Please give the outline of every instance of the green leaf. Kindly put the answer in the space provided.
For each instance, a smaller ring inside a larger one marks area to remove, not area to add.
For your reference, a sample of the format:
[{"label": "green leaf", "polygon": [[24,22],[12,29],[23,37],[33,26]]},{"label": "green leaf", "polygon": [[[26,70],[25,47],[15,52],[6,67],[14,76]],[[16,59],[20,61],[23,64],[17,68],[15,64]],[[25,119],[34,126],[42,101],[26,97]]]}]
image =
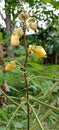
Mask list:
[{"label": "green leaf", "polygon": [[22,123],[18,122],[15,122],[15,127],[18,128],[22,128],[23,127]]},{"label": "green leaf", "polygon": [[56,76],[56,74],[55,73],[51,73],[47,72],[49,73],[45,73],[45,76],[53,78],[57,77]]},{"label": "green leaf", "polygon": [[17,47],[14,51],[15,56],[25,55],[25,49],[20,47],[18,49]]},{"label": "green leaf", "polygon": [[19,92],[17,89],[11,86],[10,87],[11,89],[17,92]]},{"label": "green leaf", "polygon": [[29,66],[30,64],[31,66],[36,68],[40,70],[41,70],[45,69],[40,65],[36,63],[32,62],[28,62]]},{"label": "green leaf", "polygon": [[43,94],[45,94],[50,90],[53,85],[53,82],[51,81],[45,81],[41,83],[41,90]]},{"label": "green leaf", "polygon": [[48,65],[50,66],[46,66],[44,71],[44,75],[48,77],[57,78],[59,77],[59,65]]},{"label": "green leaf", "polygon": [[51,70],[59,68],[59,65],[50,65],[46,67],[45,70]]},{"label": "green leaf", "polygon": [[29,73],[30,71],[32,75],[33,74],[39,76],[40,75],[40,71],[39,71],[35,69],[30,68],[29,70],[28,68]]},{"label": "green leaf", "polygon": [[57,9],[59,9],[59,1],[47,0],[40,0],[40,2],[47,3],[45,4],[50,3]]},{"label": "green leaf", "polygon": [[59,1],[56,1],[52,2],[53,6],[57,9],[59,9]]},{"label": "green leaf", "polygon": [[3,38],[3,35],[0,31],[0,42],[1,42]]},{"label": "green leaf", "polygon": [[40,0],[41,2],[46,3],[51,3],[53,1],[51,0]]}]

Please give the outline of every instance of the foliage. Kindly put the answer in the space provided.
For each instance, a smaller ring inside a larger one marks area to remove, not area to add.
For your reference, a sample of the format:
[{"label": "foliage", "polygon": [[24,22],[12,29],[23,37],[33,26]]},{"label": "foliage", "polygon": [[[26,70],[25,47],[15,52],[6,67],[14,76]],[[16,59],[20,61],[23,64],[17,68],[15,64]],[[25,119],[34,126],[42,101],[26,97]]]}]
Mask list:
[{"label": "foliage", "polygon": [[[56,128],[57,130],[59,129],[58,122],[58,111],[56,111],[53,109],[49,109],[49,107],[45,107],[46,106],[37,103],[36,101],[35,105],[33,101],[31,98],[33,97],[38,100],[39,99],[44,101],[44,102],[49,104],[50,105],[48,106],[53,105],[54,101],[55,101],[57,107],[58,107],[59,102],[56,103],[56,101],[58,101],[58,97],[59,85],[57,85],[54,90],[50,92],[50,91],[53,87],[56,81],[57,82],[58,82],[59,72],[59,66],[57,65],[52,65],[47,66],[41,65],[37,63],[34,62],[36,61],[31,62],[31,56],[28,63],[27,74],[28,72],[28,77],[27,77],[30,84],[29,89],[29,94],[31,102],[31,103],[34,107],[34,109],[36,112],[40,120],[43,120],[42,125],[47,124],[43,127],[46,129],[52,129]],[[6,77],[7,82],[10,87],[10,93],[7,94],[8,96],[18,103],[21,102],[19,103],[23,102],[26,96],[26,90],[24,82],[23,75],[22,65],[24,57],[22,56],[19,57],[21,58],[17,58],[17,67],[16,69],[11,72],[1,75],[0,80],[0,85],[2,84],[4,76],[5,77]],[[11,129],[15,129],[16,128],[17,130],[20,129],[27,129],[27,119],[26,117],[27,113],[26,108],[26,104],[23,104],[20,109],[16,115],[15,114],[15,119],[10,123],[9,130]],[[13,114],[16,109],[16,106],[13,105],[12,102],[7,102],[7,106],[2,108],[0,108],[0,123],[1,121],[0,128],[2,128],[0,129],[5,128],[5,126]],[[36,119],[35,119],[31,109],[30,107],[31,115],[31,119],[30,124],[31,124],[31,128],[32,130],[32,126],[34,130],[36,129],[39,129]],[[7,59],[8,62],[11,59]],[[45,117],[46,112],[47,114]],[[18,64],[18,63],[22,63],[20,64]],[[51,72],[53,73],[48,73]],[[35,121],[35,126],[34,124]],[[33,123],[32,121],[33,119]],[[3,124],[3,127],[2,126]]]},{"label": "foliage", "polygon": [[46,1],[42,0],[37,1],[39,0],[30,0],[32,1],[26,0],[28,1],[24,0],[30,4],[30,6],[31,6],[35,4],[40,2],[41,3],[47,4],[48,3],[53,5],[55,7],[53,8],[59,9],[59,1],[53,0],[44,0]]}]

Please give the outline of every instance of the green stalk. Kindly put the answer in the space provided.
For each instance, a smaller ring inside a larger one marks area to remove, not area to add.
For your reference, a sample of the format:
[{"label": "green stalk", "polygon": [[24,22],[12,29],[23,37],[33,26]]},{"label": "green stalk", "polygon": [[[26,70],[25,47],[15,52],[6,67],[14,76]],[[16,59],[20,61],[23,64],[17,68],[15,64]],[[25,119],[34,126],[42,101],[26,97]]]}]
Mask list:
[{"label": "green stalk", "polygon": [[39,78],[45,80],[43,79],[55,81],[59,82],[59,79],[55,78],[52,78],[44,76],[36,76],[38,77],[34,76],[31,78],[31,80],[37,78]]},{"label": "green stalk", "polygon": [[3,90],[0,89],[0,91],[8,100],[14,104],[14,105],[18,106],[20,105],[13,100],[14,99],[8,98],[10,97],[6,95]]},{"label": "green stalk", "polygon": [[35,116],[39,126],[41,129],[41,130],[45,130],[44,129],[36,113],[34,109],[30,103],[29,104],[29,105],[31,108]]},{"label": "green stalk", "polygon": [[42,105],[47,107],[53,110],[54,111],[55,111],[59,112],[59,108],[53,107],[55,106],[48,105],[48,104],[36,99],[32,97],[31,98],[31,102],[32,100],[40,104],[42,104]]}]

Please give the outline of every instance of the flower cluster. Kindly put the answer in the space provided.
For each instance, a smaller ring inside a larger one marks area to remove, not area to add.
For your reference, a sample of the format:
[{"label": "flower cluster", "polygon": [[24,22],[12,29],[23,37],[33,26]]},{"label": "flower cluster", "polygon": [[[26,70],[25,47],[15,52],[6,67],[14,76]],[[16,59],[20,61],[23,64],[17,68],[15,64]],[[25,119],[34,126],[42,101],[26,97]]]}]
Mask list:
[{"label": "flower cluster", "polygon": [[[19,19],[25,23],[26,29],[32,29],[34,32],[37,28],[37,22],[35,17],[30,17],[28,13],[26,12],[21,12],[18,16]],[[20,42],[19,40],[24,34],[24,32],[22,28],[21,27],[19,28],[15,28],[12,34],[11,39],[11,44],[15,46],[18,46]],[[37,57],[38,58],[42,57],[46,55],[46,53],[43,47],[39,46],[31,45],[29,45],[29,53],[31,54],[35,53]],[[6,71],[11,71],[15,66],[15,61],[12,61],[8,63],[5,68]]]},{"label": "flower cluster", "polygon": [[45,56],[46,54],[46,53],[43,47],[41,46],[39,46],[29,45],[29,53],[31,54],[36,53],[37,58],[40,58]]},{"label": "flower cluster", "polygon": [[[34,32],[37,28],[37,23],[36,18],[32,17],[29,17],[29,14],[26,12],[21,12],[18,16],[19,19],[26,23],[26,29],[30,29],[29,28],[33,30]],[[22,28],[21,27],[19,28],[15,28],[11,37],[11,44],[15,46],[18,46],[20,42],[19,40],[23,35],[24,33]]]},{"label": "flower cluster", "polygon": [[37,28],[37,22],[35,17],[29,17],[29,14],[26,12],[21,12],[18,17],[20,20],[25,21],[26,21],[26,29],[31,29],[35,31]]}]

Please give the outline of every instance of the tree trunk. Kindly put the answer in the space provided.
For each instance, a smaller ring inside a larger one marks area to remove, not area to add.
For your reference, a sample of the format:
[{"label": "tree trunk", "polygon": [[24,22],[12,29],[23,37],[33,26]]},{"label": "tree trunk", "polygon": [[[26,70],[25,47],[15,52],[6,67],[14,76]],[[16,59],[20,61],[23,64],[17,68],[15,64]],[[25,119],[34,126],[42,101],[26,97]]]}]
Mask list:
[{"label": "tree trunk", "polygon": [[5,19],[6,27],[6,33],[10,33],[12,31],[11,26],[11,18],[10,13],[9,15],[6,11],[6,21]]},{"label": "tree trunk", "polygon": [[[6,27],[6,34],[10,34],[12,32],[11,21],[11,14],[7,11],[5,11],[6,17],[5,21]],[[9,43],[7,49],[9,58],[10,57],[14,57],[13,51],[14,47]],[[5,8],[6,6],[6,0],[5,1]]]},{"label": "tree trunk", "polygon": [[55,55],[55,64],[58,64],[59,62],[58,60],[59,58],[58,59],[59,55],[58,51]]}]

